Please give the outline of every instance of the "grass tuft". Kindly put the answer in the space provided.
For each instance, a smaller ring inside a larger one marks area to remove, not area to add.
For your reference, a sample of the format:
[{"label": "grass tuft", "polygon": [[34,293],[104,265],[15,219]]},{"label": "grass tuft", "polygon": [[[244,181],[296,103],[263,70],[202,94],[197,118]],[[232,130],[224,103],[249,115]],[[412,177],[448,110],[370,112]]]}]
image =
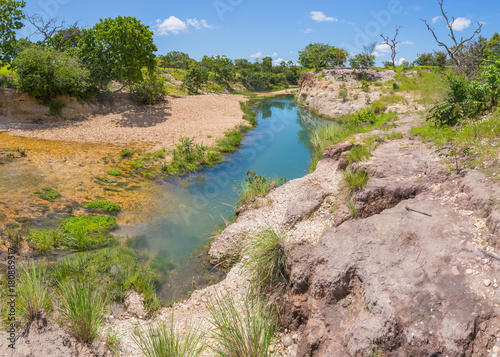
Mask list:
[{"label": "grass tuft", "polygon": [[243,264],[243,270],[250,280],[251,288],[251,292],[266,292],[273,288],[280,279],[285,279],[285,271],[286,257],[284,251],[284,245],[287,240],[286,233],[282,230],[275,227],[268,227],[252,236],[248,245],[244,253],[246,257]]},{"label": "grass tuft", "polygon": [[106,301],[102,296],[100,291],[93,286],[86,282],[75,282],[62,283],[59,287],[59,291],[61,299],[60,306],[62,315],[68,320],[71,329],[77,339],[86,343],[92,343],[95,339],[99,337],[99,329],[104,321],[104,314],[106,311]]},{"label": "grass tuft", "polygon": [[85,208],[93,210],[97,212],[116,212],[121,210],[121,206],[117,204],[109,201],[102,201],[98,200],[96,201],[92,201],[87,203],[83,205]]},{"label": "grass tuft", "polygon": [[62,197],[60,193],[58,193],[51,188],[45,188],[41,191],[38,191],[33,193],[39,195],[40,198],[46,200],[50,202],[54,202],[56,198]]},{"label": "grass tuft", "polygon": [[360,170],[346,170],[343,174],[343,179],[348,189],[351,193],[362,189],[368,181],[369,177],[368,173],[364,171]]},{"label": "grass tuft", "polygon": [[254,204],[259,197],[264,197],[268,192],[274,188],[282,185],[287,182],[286,177],[277,178],[279,177],[269,178],[262,175],[257,175],[255,171],[251,170],[247,170],[247,176],[244,181],[241,185],[237,190],[238,197],[237,202],[238,207],[244,206],[248,206]]},{"label": "grass tuft", "polygon": [[178,357],[195,357],[200,355],[203,351],[204,347],[200,340],[202,336],[198,331],[198,329],[194,329],[190,326],[186,325],[184,329],[185,332],[181,333],[174,327],[174,317],[172,312],[171,322],[169,328],[161,322],[151,324],[144,330],[136,328],[133,338],[139,348],[140,353],[147,357],[163,357],[167,356]]},{"label": "grass tuft", "polygon": [[28,323],[38,318],[40,318],[43,312],[48,313],[52,310],[51,294],[49,292],[47,285],[47,272],[44,267],[36,268],[33,261],[30,266],[23,266],[20,271],[19,282],[17,289],[18,310],[20,314]]},{"label": "grass tuft", "polygon": [[207,301],[206,305],[210,315],[210,322],[213,327],[210,331],[210,337],[218,342],[208,347],[219,357],[242,357],[253,356],[266,357],[272,355],[269,351],[277,330],[277,316],[276,309],[268,306],[262,297],[253,295],[240,301],[229,293],[225,294],[215,294],[212,300]]}]

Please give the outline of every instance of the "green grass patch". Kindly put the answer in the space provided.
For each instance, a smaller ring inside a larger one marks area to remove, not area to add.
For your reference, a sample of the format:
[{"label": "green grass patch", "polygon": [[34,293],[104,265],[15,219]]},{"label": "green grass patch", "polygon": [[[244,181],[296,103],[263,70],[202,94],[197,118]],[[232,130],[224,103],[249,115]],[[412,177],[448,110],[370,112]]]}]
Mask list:
[{"label": "green grass patch", "polygon": [[237,206],[247,206],[255,204],[255,203],[259,197],[264,197],[268,192],[274,188],[282,185],[287,182],[286,177],[277,178],[277,177],[271,178],[256,174],[256,172],[251,170],[247,170],[247,176],[244,181],[237,190]]},{"label": "green grass patch", "polygon": [[370,158],[372,154],[370,145],[363,145],[361,146],[354,146],[349,152],[346,157],[347,160],[350,165],[352,163],[364,161]]},{"label": "green grass patch", "polygon": [[429,106],[445,98],[447,87],[445,77],[445,71],[436,67],[417,67],[415,75],[410,75],[403,71],[400,72],[395,75],[395,79],[399,87],[399,91],[402,92],[412,93],[419,103]]},{"label": "green grass patch", "polygon": [[92,201],[87,203],[83,205],[83,207],[97,212],[116,212],[121,210],[121,206],[117,204],[109,201],[96,200],[98,201]]},{"label": "green grass patch", "polygon": [[349,192],[353,192],[361,190],[364,187],[368,180],[369,176],[367,172],[360,170],[346,170],[343,174],[343,179]]},{"label": "green grass patch", "polygon": [[401,95],[392,93],[378,99],[378,103],[379,102],[386,104],[398,104],[396,103],[408,104],[408,100],[404,97]]},{"label": "green grass patch", "polygon": [[88,282],[97,289],[101,289],[110,300],[122,303],[127,292],[132,288],[144,296],[145,306],[149,311],[153,311],[159,308],[159,302],[156,296],[156,287],[159,281],[158,275],[146,263],[140,263],[137,259],[136,253],[131,249],[121,246],[113,248],[106,248],[95,251],[74,254],[66,258],[51,266],[50,271],[52,279],[55,283],[63,283],[75,281],[84,281]]},{"label": "green grass patch", "polygon": [[403,138],[403,134],[400,132],[391,132],[393,133],[386,134],[384,135],[384,139],[388,140],[392,140],[401,139]]},{"label": "green grass patch", "polygon": [[118,169],[113,169],[111,170],[107,173],[111,176],[119,176],[123,173]]},{"label": "green grass patch", "polygon": [[43,191],[38,191],[33,193],[39,195],[40,198],[46,200],[50,202],[54,202],[57,198],[61,197],[62,195],[51,188],[45,188],[41,190]]}]

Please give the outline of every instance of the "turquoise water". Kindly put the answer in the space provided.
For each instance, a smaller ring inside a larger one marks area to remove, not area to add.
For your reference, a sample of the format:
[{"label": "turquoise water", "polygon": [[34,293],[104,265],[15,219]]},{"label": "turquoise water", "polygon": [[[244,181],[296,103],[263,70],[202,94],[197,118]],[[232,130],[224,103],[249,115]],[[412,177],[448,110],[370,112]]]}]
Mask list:
[{"label": "turquoise water", "polygon": [[229,219],[233,216],[236,199],[235,188],[245,179],[247,170],[255,170],[259,175],[286,177],[290,180],[307,175],[312,149],[309,142],[309,131],[322,123],[320,119],[297,107],[293,99],[289,97],[279,97],[271,99],[267,99],[258,104],[255,109],[258,115],[258,126],[246,135],[240,150],[228,157],[228,161],[190,176],[170,180],[162,183],[169,192],[168,199],[158,203],[158,219],[153,222],[149,222],[142,227],[141,234],[147,237],[150,252],[156,251],[163,258],[168,259],[179,266],[171,273],[160,295],[166,299],[181,298],[194,288],[196,277],[206,275],[196,287],[213,282],[220,275],[212,276],[213,270],[206,271],[206,266],[202,267],[202,259],[195,254],[207,241],[216,227],[224,223],[224,219]]}]

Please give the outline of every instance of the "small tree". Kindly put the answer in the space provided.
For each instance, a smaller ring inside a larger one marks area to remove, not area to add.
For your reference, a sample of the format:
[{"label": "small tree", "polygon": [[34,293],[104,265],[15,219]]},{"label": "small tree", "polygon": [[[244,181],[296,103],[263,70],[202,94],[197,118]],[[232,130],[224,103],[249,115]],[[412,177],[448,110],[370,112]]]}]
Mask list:
[{"label": "small tree", "polygon": [[427,22],[427,20],[422,19],[420,20],[424,22],[428,29],[432,34],[439,46],[444,47],[453,61],[456,65],[460,72],[466,73],[464,68],[460,59],[460,55],[464,48],[476,35],[480,33],[482,28],[482,24],[478,22],[478,26],[470,37],[465,39],[463,37],[458,41],[454,32],[453,26],[456,20],[453,16],[451,23],[449,18],[443,8],[443,4],[444,0],[436,0],[440,6],[441,12],[446,22],[450,33],[448,35],[454,43],[450,46],[443,42],[439,40],[434,30]]},{"label": "small tree", "polygon": [[321,43],[315,43],[307,46],[306,48],[299,52],[299,62],[303,67],[308,68],[316,68],[316,69],[328,67],[339,67],[344,65],[346,61],[348,56],[348,52],[346,50],[337,48],[336,47]]},{"label": "small tree", "polygon": [[394,67],[396,66],[395,62],[395,58],[397,54],[396,48],[400,41],[397,41],[397,37],[399,33],[401,26],[396,26],[396,31],[393,39],[391,39],[387,36],[385,36],[382,34],[380,35],[384,41],[383,44],[387,45],[389,46],[391,50],[391,54],[392,66]]},{"label": "small tree", "polygon": [[209,77],[209,73],[206,68],[198,64],[192,64],[189,68],[187,73],[184,79],[184,84],[190,93],[197,93],[203,84],[207,82]]},{"label": "small tree", "polygon": [[350,61],[351,66],[355,69],[366,69],[374,66],[376,58],[373,54],[376,45],[375,41],[363,47],[363,53],[355,55]]},{"label": "small tree", "polygon": [[11,64],[16,48],[16,31],[22,28],[24,25],[21,20],[25,18],[25,16],[22,11],[25,5],[25,1],[0,0],[0,66],[4,63]]}]

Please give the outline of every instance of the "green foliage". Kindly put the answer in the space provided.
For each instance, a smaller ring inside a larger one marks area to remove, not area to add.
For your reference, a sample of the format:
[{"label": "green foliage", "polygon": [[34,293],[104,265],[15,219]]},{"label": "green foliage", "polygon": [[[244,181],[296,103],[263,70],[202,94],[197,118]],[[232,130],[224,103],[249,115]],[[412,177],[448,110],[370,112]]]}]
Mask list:
[{"label": "green foliage", "polygon": [[251,125],[255,126],[257,123],[257,116],[255,112],[250,106],[249,102],[245,102],[241,101],[240,106],[243,112],[244,112],[243,119],[247,120]]},{"label": "green foliage", "polygon": [[16,48],[16,31],[22,28],[24,25],[22,21],[25,17],[25,16],[22,10],[25,6],[25,1],[4,0],[0,0],[0,66],[5,63],[10,64],[14,56]]},{"label": "green foliage", "polygon": [[113,169],[111,170],[107,173],[111,176],[119,176],[123,173],[118,169]]},{"label": "green foliage", "polygon": [[343,89],[341,89],[338,94],[339,98],[341,98],[343,102],[346,102],[348,99],[348,94],[347,90]]},{"label": "green foliage", "polygon": [[361,190],[369,179],[368,173],[364,171],[360,170],[346,170],[343,174],[343,179],[349,192],[353,192]]},{"label": "green foliage", "polygon": [[442,69],[432,68],[424,68],[418,67],[416,76],[409,77],[403,71],[395,75],[395,79],[399,84],[399,92],[405,92],[412,93],[416,96],[417,101],[425,105],[430,105],[435,103],[445,97],[446,89],[446,83]]},{"label": "green foliage", "polygon": [[364,161],[370,158],[372,153],[371,152],[371,147],[368,145],[365,145],[361,146],[354,146],[348,153],[346,158],[349,164],[352,163]]},{"label": "green foliage", "polygon": [[358,54],[354,56],[350,59],[350,61],[351,67],[355,69],[365,69],[369,68],[374,67],[376,58],[374,55],[362,54]]},{"label": "green foliage", "polygon": [[55,191],[51,188],[45,188],[41,190],[43,191],[38,191],[33,193],[39,195],[40,198],[46,200],[50,202],[54,202],[57,198],[61,197],[61,194]]},{"label": "green foliage", "polygon": [[99,337],[99,330],[104,321],[104,315],[106,311],[106,301],[103,297],[100,291],[88,283],[81,282],[73,283],[69,282],[60,284],[59,289],[61,297],[60,302],[61,313],[68,322],[73,333],[78,340],[87,343],[92,343],[95,339]]},{"label": "green foliage", "polygon": [[141,80],[132,86],[132,91],[133,93],[139,101],[145,104],[155,104],[163,100],[167,92],[165,87],[166,79],[163,73],[159,69],[151,70],[146,69],[148,68],[143,68],[142,73],[142,80]]},{"label": "green foliage", "polygon": [[65,219],[62,221],[60,226],[61,232],[68,235],[68,242],[63,245],[71,249],[84,250],[94,249],[106,245],[109,241],[108,231],[116,227],[116,218],[109,216],[92,216],[84,215]]},{"label": "green foliage", "polygon": [[83,207],[100,212],[113,212],[120,211],[121,209],[120,205],[117,204],[109,201],[104,201],[98,200],[96,201],[92,201],[87,203],[83,205]]},{"label": "green foliage", "polygon": [[306,68],[314,68],[318,69],[328,67],[340,67],[344,65],[348,57],[348,53],[346,50],[334,47],[327,44],[319,43],[308,44],[302,51],[299,51],[299,63]]},{"label": "green foliage", "polygon": [[19,89],[26,92],[32,96],[43,101],[49,102],[54,98],[59,95],[67,94],[82,99],[87,99],[90,92],[90,75],[88,70],[83,66],[78,58],[67,52],[59,52],[49,48],[35,45],[31,45],[23,49],[14,60],[13,65],[15,67],[18,78]]},{"label": "green foliage", "polygon": [[159,304],[156,294],[156,286],[158,282],[158,275],[148,266],[138,262],[134,251],[125,247],[120,246],[115,248],[107,248],[90,252],[74,254],[60,261],[52,267],[51,272],[52,277],[55,283],[61,284],[71,282],[87,282],[97,289],[101,289],[110,300],[122,303],[127,292],[133,287],[134,290],[143,295],[146,308],[150,311],[158,310]]},{"label": "green foliage", "polygon": [[156,256],[150,263],[150,267],[156,271],[163,272],[167,272],[172,270],[175,269],[175,264],[172,263],[166,256],[166,254],[164,254],[160,251]]},{"label": "green foliage", "polygon": [[279,177],[270,178],[260,175],[256,174],[256,172],[252,170],[248,170],[246,174],[247,176],[244,181],[239,188],[237,188],[238,199],[237,202],[237,206],[247,206],[252,204],[256,202],[257,198],[265,196],[268,192],[274,188],[282,185],[287,182],[286,177],[277,178]]},{"label": "green foliage", "polygon": [[28,236],[27,240],[34,249],[38,252],[45,252],[50,250],[55,249],[66,247],[70,248],[75,246],[75,239],[68,234],[65,233],[58,229],[54,230],[49,230],[31,231]]},{"label": "green foliage", "polygon": [[377,101],[372,103],[371,108],[376,114],[384,113],[387,109],[387,105],[383,103]]},{"label": "green foliage", "polygon": [[90,29],[83,29],[81,39],[78,44],[78,52],[84,63],[89,69],[93,80],[98,85],[103,86],[114,80],[128,84],[140,82],[143,78],[142,68],[146,67],[152,72],[156,65],[154,52],[158,50],[153,41],[153,32],[134,17],[125,17],[119,16],[113,19],[109,18],[102,20]]},{"label": "green foliage", "polygon": [[133,338],[142,354],[147,357],[163,357],[167,356],[184,357],[195,357],[200,355],[205,348],[201,342],[202,335],[198,332],[198,328],[194,328],[186,324],[182,330],[182,334],[180,328],[175,328],[174,323],[174,316],[172,311],[170,326],[168,328],[162,321],[155,324],[150,324],[145,331],[136,327]]},{"label": "green foliage", "polygon": [[363,79],[361,82],[361,90],[365,92],[369,92],[370,90],[370,83],[367,81]]},{"label": "green foliage", "polygon": [[224,137],[217,140],[217,144],[221,152],[226,153],[233,153],[241,145],[243,137],[243,133],[239,130],[233,129],[226,132]]},{"label": "green foliage", "polygon": [[198,93],[199,89],[208,81],[209,75],[208,70],[204,67],[198,64],[191,64],[189,67],[187,72],[184,78],[184,84],[190,93]]},{"label": "green foliage", "polygon": [[251,236],[244,253],[246,257],[242,267],[250,282],[250,291],[257,293],[265,293],[274,288],[279,280],[285,281],[285,272],[286,256],[284,252],[284,245],[287,240],[286,233],[281,229],[274,227],[269,227]]},{"label": "green foliage", "polygon": [[357,125],[361,125],[365,123],[369,123],[372,124],[376,121],[377,116],[374,110],[369,108],[363,108],[357,112],[351,115],[350,114],[349,122],[352,124]]},{"label": "green foliage", "polygon": [[164,55],[158,56],[161,66],[163,67],[179,69],[187,69],[191,63],[195,62],[195,60],[191,59],[187,53],[176,51],[172,51]]},{"label": "green foliage", "polygon": [[47,286],[47,272],[44,267],[36,268],[33,260],[29,266],[23,265],[20,270],[19,279],[19,283],[16,290],[17,296],[17,308],[19,313],[28,323],[38,318],[40,318],[43,312],[50,313],[52,309],[51,295]]},{"label": "green foliage", "polygon": [[265,357],[270,356],[269,348],[274,338],[278,326],[276,309],[267,305],[263,297],[259,296],[254,296],[246,297],[242,302],[238,297],[229,294],[217,294],[210,300],[205,303],[210,314],[210,322],[213,328],[210,331],[210,337],[218,343],[208,346],[218,357],[243,357],[252,356]]},{"label": "green foliage", "polygon": [[434,53],[428,53],[418,54],[416,60],[412,63],[417,66],[437,66],[443,68],[449,63],[448,56],[447,52],[439,51],[434,51]]},{"label": "green foliage", "polygon": [[121,150],[120,154],[120,158],[132,158],[135,153],[132,149],[128,148],[125,148]]}]

